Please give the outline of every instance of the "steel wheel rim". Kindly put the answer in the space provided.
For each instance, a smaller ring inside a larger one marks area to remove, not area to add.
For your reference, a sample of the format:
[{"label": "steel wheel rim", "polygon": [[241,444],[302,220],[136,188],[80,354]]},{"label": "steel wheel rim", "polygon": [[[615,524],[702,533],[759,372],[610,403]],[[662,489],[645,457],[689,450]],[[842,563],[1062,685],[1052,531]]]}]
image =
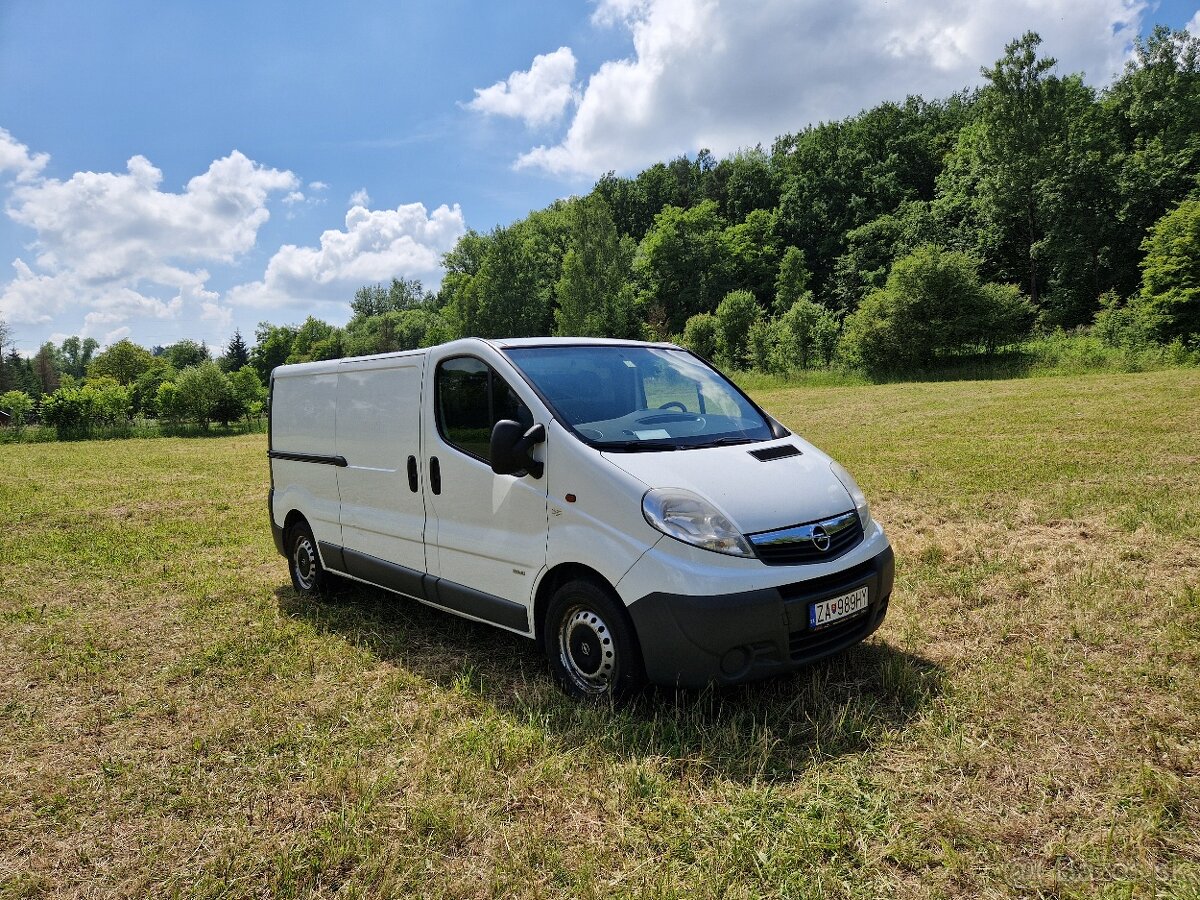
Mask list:
[{"label": "steel wheel rim", "polygon": [[563,668],[575,686],[582,692],[592,694],[603,694],[611,689],[617,661],[616,648],[612,633],[604,621],[596,612],[580,604],[570,608],[562,620],[558,636],[558,648]]},{"label": "steel wheel rim", "polygon": [[312,590],[314,586],[317,572],[317,557],[311,541],[307,537],[303,537],[296,542],[293,554],[293,568],[298,584],[302,590]]}]

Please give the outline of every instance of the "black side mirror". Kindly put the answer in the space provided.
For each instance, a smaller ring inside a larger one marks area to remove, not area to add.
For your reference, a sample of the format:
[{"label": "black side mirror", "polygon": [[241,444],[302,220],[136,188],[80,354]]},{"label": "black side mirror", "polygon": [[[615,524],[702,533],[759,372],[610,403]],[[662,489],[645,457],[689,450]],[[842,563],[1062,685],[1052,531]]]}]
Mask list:
[{"label": "black side mirror", "polygon": [[536,424],[526,430],[520,423],[512,420],[499,420],[492,429],[490,444],[491,467],[496,474],[531,475],[535,478],[541,478],[544,470],[543,463],[532,458],[530,451],[534,445],[544,442],[546,436],[545,427],[541,424]]}]

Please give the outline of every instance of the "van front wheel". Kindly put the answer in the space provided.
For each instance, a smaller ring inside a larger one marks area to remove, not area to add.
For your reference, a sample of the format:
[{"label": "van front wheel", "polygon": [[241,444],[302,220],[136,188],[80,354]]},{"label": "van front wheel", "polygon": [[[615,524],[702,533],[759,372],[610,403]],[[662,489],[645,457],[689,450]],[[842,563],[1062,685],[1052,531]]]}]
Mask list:
[{"label": "van front wheel", "polygon": [[578,698],[624,697],[641,685],[644,679],[639,650],[631,627],[623,611],[606,591],[594,583],[579,580],[568,582],[556,591],[549,606],[544,631],[544,645],[552,670],[567,693]]},{"label": "van front wheel", "polygon": [[317,597],[323,593],[328,577],[323,569],[312,532],[307,523],[300,522],[290,528],[288,534],[288,556],[291,579],[296,592],[309,597]]}]

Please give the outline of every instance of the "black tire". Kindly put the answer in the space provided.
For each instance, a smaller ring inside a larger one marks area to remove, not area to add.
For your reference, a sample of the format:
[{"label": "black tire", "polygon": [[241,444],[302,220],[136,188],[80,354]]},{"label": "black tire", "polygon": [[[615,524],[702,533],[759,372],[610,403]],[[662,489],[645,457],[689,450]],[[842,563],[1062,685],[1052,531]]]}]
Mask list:
[{"label": "black tire", "polygon": [[315,539],[307,522],[299,521],[288,530],[286,544],[288,555],[289,570],[294,589],[303,596],[317,598],[324,596],[328,587],[329,577],[321,563]]},{"label": "black tire", "polygon": [[623,609],[609,591],[591,581],[575,580],[562,585],[551,598],[543,631],[544,648],[555,676],[567,694],[580,699],[623,699],[641,687],[645,680],[640,650],[633,630]]}]

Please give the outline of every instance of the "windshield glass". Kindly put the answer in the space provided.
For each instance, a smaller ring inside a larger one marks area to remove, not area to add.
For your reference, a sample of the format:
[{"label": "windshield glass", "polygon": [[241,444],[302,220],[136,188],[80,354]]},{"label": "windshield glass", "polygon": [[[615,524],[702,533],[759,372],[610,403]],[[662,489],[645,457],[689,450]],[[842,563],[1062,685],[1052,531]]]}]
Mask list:
[{"label": "windshield glass", "polygon": [[554,347],[509,348],[505,352],[552,406],[557,418],[594,446],[611,450],[674,450],[771,439],[773,433],[762,415],[725,378],[693,356],[680,350],[632,346],[562,346]]}]

